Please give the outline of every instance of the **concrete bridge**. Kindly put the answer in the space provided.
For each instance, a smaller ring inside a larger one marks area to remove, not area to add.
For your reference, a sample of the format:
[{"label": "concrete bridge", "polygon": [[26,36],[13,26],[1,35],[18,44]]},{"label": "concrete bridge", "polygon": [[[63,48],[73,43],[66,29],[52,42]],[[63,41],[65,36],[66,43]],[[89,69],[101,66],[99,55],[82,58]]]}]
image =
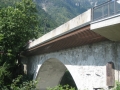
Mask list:
[{"label": "concrete bridge", "polygon": [[[101,15],[99,11],[99,15],[97,9],[99,8],[100,10],[99,6],[92,9],[90,9],[82,14],[74,18],[66,23],[62,25],[50,32],[30,43],[23,55],[25,56],[22,60],[26,73],[30,75],[34,75],[34,79],[38,80],[38,78],[40,78],[39,82],[37,85],[37,89],[40,90],[46,90],[46,87],[53,87],[59,84],[66,70],[68,70],[73,78],[78,90],[109,90],[114,87],[115,87],[115,82],[120,80],[120,26],[120,12],[119,14],[120,7],[119,9],[114,7],[114,11],[112,12],[115,14],[111,14],[110,7],[108,9],[107,17],[105,12],[103,11]],[[116,5],[120,6],[117,2],[116,0],[113,5],[118,6]],[[106,6],[111,4],[105,3],[105,7]],[[103,10],[107,10],[105,9],[101,9]]]}]

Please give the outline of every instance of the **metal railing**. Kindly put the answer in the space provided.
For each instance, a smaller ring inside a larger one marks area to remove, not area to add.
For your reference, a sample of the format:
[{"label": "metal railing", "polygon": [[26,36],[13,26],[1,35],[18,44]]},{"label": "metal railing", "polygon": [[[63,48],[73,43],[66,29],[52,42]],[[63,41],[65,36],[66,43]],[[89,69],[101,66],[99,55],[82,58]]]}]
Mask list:
[{"label": "metal railing", "polygon": [[120,0],[110,0],[100,5],[96,6],[92,8],[92,21],[94,21],[105,18],[110,16],[115,15],[119,13],[120,13]]}]

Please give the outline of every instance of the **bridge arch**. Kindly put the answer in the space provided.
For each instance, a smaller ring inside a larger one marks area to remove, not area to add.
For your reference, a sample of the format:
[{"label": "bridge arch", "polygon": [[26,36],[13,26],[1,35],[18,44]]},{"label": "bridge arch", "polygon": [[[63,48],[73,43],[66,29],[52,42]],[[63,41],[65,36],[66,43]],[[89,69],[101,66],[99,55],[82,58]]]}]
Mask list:
[{"label": "bridge arch", "polygon": [[[26,61],[27,67],[27,74],[29,75],[33,75],[34,73],[34,79],[35,79],[37,75],[39,78],[41,69],[45,67],[43,66],[46,65],[46,68],[47,72],[50,68],[50,67],[48,68],[47,64],[49,60],[49,63],[53,62],[53,61],[61,63],[61,67],[64,67],[65,70],[68,69],[72,76],[74,80],[77,87],[77,90],[91,90],[101,88],[107,90],[109,90],[109,86],[111,86],[110,84],[108,87],[107,82],[107,76],[109,76],[109,69],[111,73],[111,74],[111,79],[118,80],[118,81],[120,80],[119,75],[120,68],[119,61],[120,55],[119,57],[120,51],[120,43],[117,43],[109,41],[103,41],[105,42],[101,42],[89,45],[82,46],[74,48],[68,49],[63,50],[49,53],[32,56],[28,57]],[[115,67],[115,69],[114,71],[108,63],[108,65],[110,68],[108,67],[108,75],[107,72],[107,66],[106,64],[109,62],[113,62]],[[56,84],[57,85],[60,81],[62,77],[62,74],[61,77]],[[42,67],[40,69],[40,71],[38,67]],[[53,67],[54,71],[56,71],[58,70],[55,70]],[[46,73],[50,75],[47,76],[50,76],[51,75],[48,73]],[[41,89],[39,90],[43,90],[45,89]],[[25,61],[24,58],[23,61]],[[55,64],[55,65],[59,66],[56,64]],[[44,68],[43,71],[45,71]],[[40,77],[41,79],[43,78],[41,77]],[[116,77],[114,78],[112,78],[112,77]],[[44,73],[43,75],[45,75]],[[53,60],[54,59],[56,60]]]},{"label": "bridge arch", "polygon": [[[55,58],[51,58],[49,59],[45,61],[44,61],[39,70],[37,75],[36,79],[39,80],[37,85],[37,89],[44,90],[46,90],[47,87],[53,87],[60,84],[60,83],[62,79],[62,78],[67,70],[70,72],[70,70],[68,69],[70,68],[65,67],[67,66],[62,63],[62,62]],[[72,77],[72,74],[70,73],[71,75]]]}]

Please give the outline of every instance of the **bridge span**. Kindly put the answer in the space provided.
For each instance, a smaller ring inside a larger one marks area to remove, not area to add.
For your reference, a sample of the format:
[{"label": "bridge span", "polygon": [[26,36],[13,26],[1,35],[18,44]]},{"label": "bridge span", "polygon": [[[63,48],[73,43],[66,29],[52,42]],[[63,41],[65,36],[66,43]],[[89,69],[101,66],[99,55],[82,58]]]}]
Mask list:
[{"label": "bridge span", "polygon": [[[106,6],[110,6],[109,7],[105,7],[101,9],[101,6],[94,7],[93,9],[90,9],[82,14],[76,17],[55,29],[41,37],[37,39],[29,44],[26,50],[23,54],[26,57],[22,58],[22,62],[28,75],[34,75],[34,79],[36,79],[40,78],[40,80],[38,84],[37,85],[37,89],[40,90],[46,90],[46,87],[53,87],[59,84],[66,70],[68,70],[73,78],[78,90],[102,90],[100,89],[109,90],[115,87],[115,82],[120,80],[120,16],[119,9],[114,6],[116,6],[120,7],[120,6],[117,2],[117,0],[114,1],[110,1],[102,5]],[[113,4],[115,9],[111,11],[110,5]],[[103,10],[109,10],[107,11],[103,12],[105,11]]]}]

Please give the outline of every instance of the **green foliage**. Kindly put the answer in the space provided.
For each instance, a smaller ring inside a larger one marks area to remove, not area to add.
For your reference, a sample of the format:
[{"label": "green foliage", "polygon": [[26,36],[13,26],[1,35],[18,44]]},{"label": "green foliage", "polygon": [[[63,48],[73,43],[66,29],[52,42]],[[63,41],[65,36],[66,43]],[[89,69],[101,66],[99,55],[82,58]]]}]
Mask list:
[{"label": "green foliage", "polygon": [[[3,35],[2,47],[4,47],[4,49],[7,53],[6,48],[7,50],[9,49],[13,51],[18,51],[18,49],[22,47],[28,40],[34,38],[36,36],[37,36],[36,28],[34,27],[37,27],[37,19],[35,13],[36,13],[35,10],[35,6],[34,4],[29,1],[31,0],[23,0],[23,2],[19,3],[17,3],[16,8],[9,6],[6,8],[2,8],[0,11],[0,31]],[[19,41],[20,43],[17,42]]]},{"label": "green foliage", "polygon": [[36,1],[39,5],[43,6],[44,3],[46,10],[46,11],[52,18],[56,23],[57,21],[58,25],[60,25],[64,23],[78,15],[88,9],[84,8],[80,7],[82,6],[78,7],[75,5],[77,3],[73,0],[36,0]]},{"label": "green foliage", "polygon": [[[2,6],[0,9],[0,51],[4,51],[1,53],[0,54],[0,89],[7,90],[28,90],[26,89],[19,89],[17,88],[25,87],[24,85],[27,85],[27,83],[22,84],[21,86],[16,84],[19,82],[18,81],[19,77],[13,83],[13,79],[17,77],[19,75],[23,74],[22,70],[23,68],[22,64],[20,62],[20,52],[25,49],[24,48],[23,46],[28,42],[28,40],[32,39],[38,36],[37,34],[38,28],[37,30],[38,24],[38,22],[36,6],[33,2],[32,0],[22,0],[21,2],[13,3],[9,6]],[[15,63],[18,61],[20,63]],[[31,87],[29,85],[27,86]],[[31,82],[28,83],[30,84]],[[9,3],[8,1],[7,3]],[[1,3],[0,4],[1,6]]]},{"label": "green foliage", "polygon": [[[22,78],[22,76],[18,76],[19,77],[13,80],[13,82],[10,87],[11,88],[11,90],[35,90],[36,84],[37,84],[37,81],[26,81],[26,82],[24,82],[22,84],[19,84],[20,80]],[[18,84],[19,84],[19,85]]]},{"label": "green foliage", "polygon": [[0,8],[11,6],[15,4],[17,2],[21,0],[0,0]]},{"label": "green foliage", "polygon": [[46,12],[47,13],[51,16],[53,20],[59,24],[57,25],[60,25],[75,17],[80,14],[84,12],[90,8],[96,5],[96,4],[100,4],[108,0],[35,0],[37,3],[39,5],[43,8],[47,9],[45,10]]},{"label": "green foliage", "polygon": [[10,6],[0,9],[0,35],[1,37],[0,41],[0,45],[2,48],[2,50],[8,55],[3,55],[3,56],[4,61],[8,61],[13,63],[14,64],[16,62],[15,57],[16,59],[16,54],[20,52],[23,48],[23,47],[28,41],[29,40],[34,38],[37,37],[37,29],[38,23],[36,13],[36,9],[35,4],[31,1],[33,0],[21,0],[23,1],[16,4],[15,3],[15,7]]},{"label": "green foliage", "polygon": [[113,90],[120,90],[120,82],[116,82],[116,88]]},{"label": "green foliage", "polygon": [[36,88],[35,89],[37,82],[38,81],[28,81],[21,83],[23,84],[18,83],[21,81],[22,76],[21,75],[19,76],[15,79],[13,79],[12,84],[8,86],[11,88],[9,88],[5,86],[0,89],[2,90],[35,90]]},{"label": "green foliage", "polygon": [[72,87],[75,87],[75,90],[77,90],[76,84],[75,83],[69,71],[66,71],[63,76],[61,80],[60,85],[65,86],[63,85],[68,85]]},{"label": "green foliage", "polygon": [[51,31],[51,30],[55,29],[58,25],[58,23],[49,15],[47,14],[49,13],[47,13],[40,7],[38,3],[36,3],[37,7],[37,10],[38,14],[37,12],[39,24],[39,30],[38,35],[39,33],[38,37],[39,37],[44,34]]},{"label": "green foliage", "polygon": [[47,90],[75,90],[75,88],[68,86],[70,85],[65,85],[63,86],[59,85],[53,88],[47,88]]},{"label": "green foliage", "polygon": [[0,34],[0,42],[3,38],[3,34]]},{"label": "green foliage", "polygon": [[10,75],[10,72],[8,70],[9,64],[8,66],[5,62],[1,67],[0,65],[0,88],[4,87],[5,82],[4,81],[6,77],[7,79]]}]

